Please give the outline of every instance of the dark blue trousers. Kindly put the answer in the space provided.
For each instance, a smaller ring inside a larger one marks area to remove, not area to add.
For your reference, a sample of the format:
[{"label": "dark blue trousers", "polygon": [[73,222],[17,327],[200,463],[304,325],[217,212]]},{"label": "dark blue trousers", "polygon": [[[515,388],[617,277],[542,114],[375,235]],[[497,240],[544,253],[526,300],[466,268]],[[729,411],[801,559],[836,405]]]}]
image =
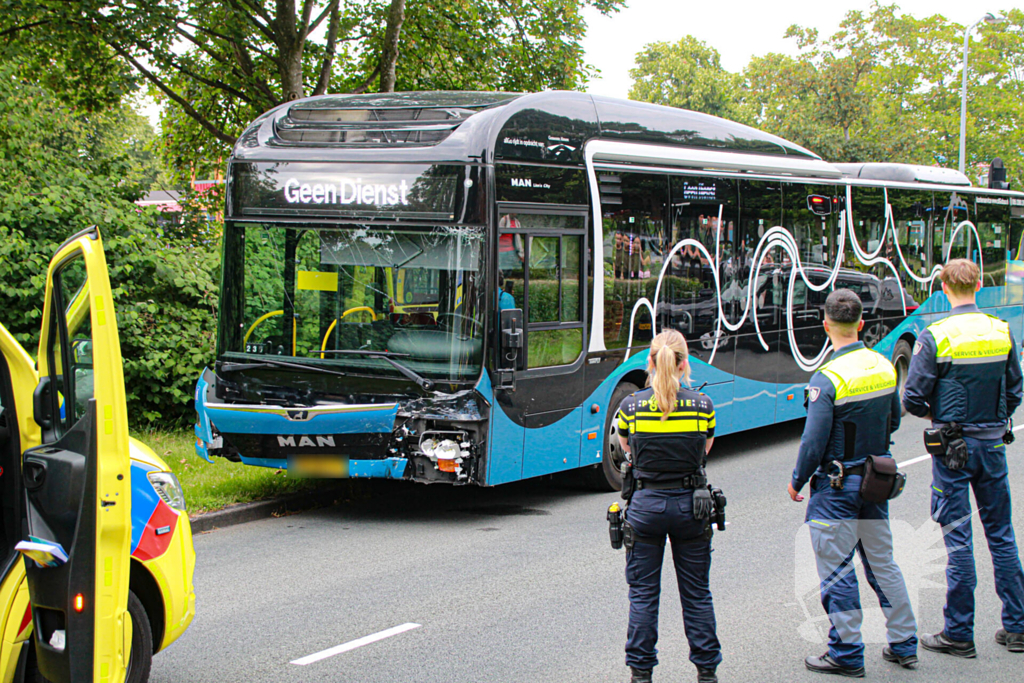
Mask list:
[{"label": "dark blue trousers", "polygon": [[1002,602],[1002,625],[1008,632],[1024,634],[1024,576],[1013,529],[1005,445],[1000,440],[981,440],[965,437],[969,452],[967,464],[961,470],[951,471],[937,458],[933,458],[932,518],[943,526],[944,540],[947,551],[947,600],[944,610],[946,635],[953,640],[964,641],[974,640],[974,593],[977,583],[973,551],[972,526],[972,512],[969,495],[973,491],[993,562],[996,592]]},{"label": "dark blue trousers", "polygon": [[[645,489],[636,492],[627,510],[627,521],[642,536],[670,539],[686,634],[690,649],[690,661],[700,668],[714,669],[722,661],[721,647],[716,634],[716,623],[709,581],[711,558],[711,541],[701,536],[707,523],[694,519],[692,512],[692,491],[683,489],[662,491]],[[626,665],[639,669],[652,669],[657,663],[658,618],[664,547],[638,542],[627,555],[626,577],[629,588],[630,609],[626,653]]]},{"label": "dark blue trousers", "polygon": [[821,585],[820,592],[822,605],[830,619],[829,655],[842,666],[857,668],[864,665],[864,645],[861,635],[862,614],[858,582],[853,562],[855,552],[860,555],[868,583],[875,593],[886,619],[888,642],[895,653],[901,656],[917,654],[916,622],[903,576],[894,559],[887,503],[877,504],[864,501],[859,494],[861,475],[848,476],[842,490],[832,489],[827,478],[818,477],[811,491],[807,517]]}]

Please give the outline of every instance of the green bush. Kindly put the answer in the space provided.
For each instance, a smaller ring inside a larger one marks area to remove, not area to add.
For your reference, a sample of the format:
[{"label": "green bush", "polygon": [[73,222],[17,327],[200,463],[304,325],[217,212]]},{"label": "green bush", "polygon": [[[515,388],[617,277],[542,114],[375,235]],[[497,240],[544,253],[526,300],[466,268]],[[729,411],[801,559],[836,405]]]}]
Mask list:
[{"label": "green bush", "polygon": [[136,175],[129,136],[119,129],[133,113],[128,109],[100,114],[84,114],[69,110],[44,90],[22,80],[16,67],[6,63],[0,66],[0,307],[0,321],[33,356],[37,351],[47,267],[51,257],[68,236],[95,224],[103,237],[119,325],[130,420],[137,426],[182,424],[192,419],[189,401],[197,375],[213,358],[216,325],[218,250],[214,241],[194,242],[186,238],[171,239],[163,235],[156,222],[157,214],[133,204],[143,187],[129,180]]}]

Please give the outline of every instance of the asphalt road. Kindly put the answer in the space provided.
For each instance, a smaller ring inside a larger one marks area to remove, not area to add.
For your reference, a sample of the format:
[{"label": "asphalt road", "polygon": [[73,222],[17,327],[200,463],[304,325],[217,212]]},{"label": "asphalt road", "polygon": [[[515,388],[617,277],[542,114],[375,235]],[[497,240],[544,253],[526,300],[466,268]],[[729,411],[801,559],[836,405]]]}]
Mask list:
[{"label": "asphalt road", "polygon": [[[537,681],[567,683],[628,681],[623,652],[628,608],[623,552],[609,548],[604,511],[618,496],[579,491],[560,482],[533,481],[489,489],[434,487],[373,481],[333,507],[219,530],[195,537],[197,618],[178,642],[154,658],[152,682],[476,682]],[[806,503],[791,503],[786,493],[802,422],[719,438],[710,457],[709,477],[728,494],[729,528],[715,535],[712,581],[724,661],[718,672],[724,682],[822,681],[804,669],[803,657],[824,652],[826,622],[818,597],[809,538],[802,524]],[[1024,656],[1005,652],[991,637],[1000,624],[990,560],[979,523],[974,520],[978,571],[976,660],[960,660],[925,652],[915,673],[881,661],[884,632],[879,608],[859,569],[865,614],[868,678],[877,681],[1021,681]],[[945,556],[938,527],[929,518],[930,461],[908,465],[908,490],[891,505],[897,560],[905,573],[921,632],[941,631]],[[657,681],[693,681],[674,579],[665,572]],[[895,437],[894,456],[901,462],[921,456],[921,421],[909,416]],[[292,661],[405,624],[419,624],[397,635],[301,666]],[[1009,448],[1012,491],[1024,498],[1024,435]],[[1024,505],[1017,503],[1014,525],[1024,531]]]}]

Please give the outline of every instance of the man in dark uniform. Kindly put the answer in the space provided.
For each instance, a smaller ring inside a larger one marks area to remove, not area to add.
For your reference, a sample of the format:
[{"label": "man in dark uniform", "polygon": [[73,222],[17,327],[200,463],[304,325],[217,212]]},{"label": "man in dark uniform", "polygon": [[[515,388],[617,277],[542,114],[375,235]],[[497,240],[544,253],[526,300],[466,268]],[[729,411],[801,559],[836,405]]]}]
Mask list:
[{"label": "man in dark uniform", "polygon": [[811,480],[810,499],[806,515],[821,583],[821,602],[831,621],[828,652],[818,657],[806,657],[805,664],[810,671],[854,677],[864,677],[864,646],[860,632],[862,617],[857,577],[852,563],[855,550],[860,553],[869,585],[875,592],[886,618],[888,646],[883,649],[883,658],[909,669],[917,665],[916,623],[901,571],[894,561],[887,503],[866,502],[859,493],[867,456],[889,457],[890,433],[898,428],[901,415],[895,370],[889,361],[857,340],[863,326],[861,298],[849,290],[836,290],[826,298],[824,328],[834,349],[831,359],[812,376],[807,392],[807,417],[795,469],[788,491],[793,501],[802,502],[801,488]]},{"label": "man in dark uniform", "polygon": [[996,591],[1002,602],[1002,628],[995,633],[995,640],[1012,652],[1024,652],[1024,577],[1012,525],[1004,435],[1011,415],[1021,403],[1023,380],[1017,345],[1007,323],[979,311],[974,296],[981,287],[979,267],[967,259],[954,259],[945,266],[939,276],[952,309],[949,316],[929,326],[920,336],[913,350],[903,401],[909,413],[931,419],[934,428],[958,424],[967,449],[933,457],[932,518],[942,525],[947,553],[947,594],[943,632],[922,636],[922,646],[929,650],[970,658],[977,656],[974,641],[974,590],[977,583],[972,546],[972,512],[968,489],[973,489],[993,561]]}]

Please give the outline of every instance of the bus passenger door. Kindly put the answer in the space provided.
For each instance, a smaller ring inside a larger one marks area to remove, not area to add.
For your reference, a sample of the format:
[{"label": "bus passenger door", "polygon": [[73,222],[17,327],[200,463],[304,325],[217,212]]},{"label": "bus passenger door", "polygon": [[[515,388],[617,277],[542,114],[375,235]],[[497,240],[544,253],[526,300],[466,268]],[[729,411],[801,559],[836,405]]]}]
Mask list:
[{"label": "bus passenger door", "polygon": [[131,525],[130,518],[131,500],[127,416],[117,324],[100,234],[94,230],[78,235],[63,245],[49,265],[38,358],[40,380],[25,400],[41,431],[42,445],[32,447],[32,429],[22,435],[22,473],[29,540],[40,545],[51,566],[25,560],[34,627],[36,656],[42,676],[57,683],[88,681],[123,682],[131,644],[131,622],[127,612]]},{"label": "bus passenger door", "polygon": [[[501,388],[495,381],[495,409],[503,412],[491,424],[501,423],[501,439],[492,434],[487,484],[533,477],[579,467],[585,337],[585,296],[581,283],[586,247],[586,212],[569,211],[562,213],[524,209],[502,211],[500,219],[498,261],[499,279],[498,306],[507,310],[522,310],[522,348],[510,356],[499,346],[498,367],[507,367],[514,376],[514,385]],[[522,443],[522,466],[516,477],[509,450],[517,448]]]}]

